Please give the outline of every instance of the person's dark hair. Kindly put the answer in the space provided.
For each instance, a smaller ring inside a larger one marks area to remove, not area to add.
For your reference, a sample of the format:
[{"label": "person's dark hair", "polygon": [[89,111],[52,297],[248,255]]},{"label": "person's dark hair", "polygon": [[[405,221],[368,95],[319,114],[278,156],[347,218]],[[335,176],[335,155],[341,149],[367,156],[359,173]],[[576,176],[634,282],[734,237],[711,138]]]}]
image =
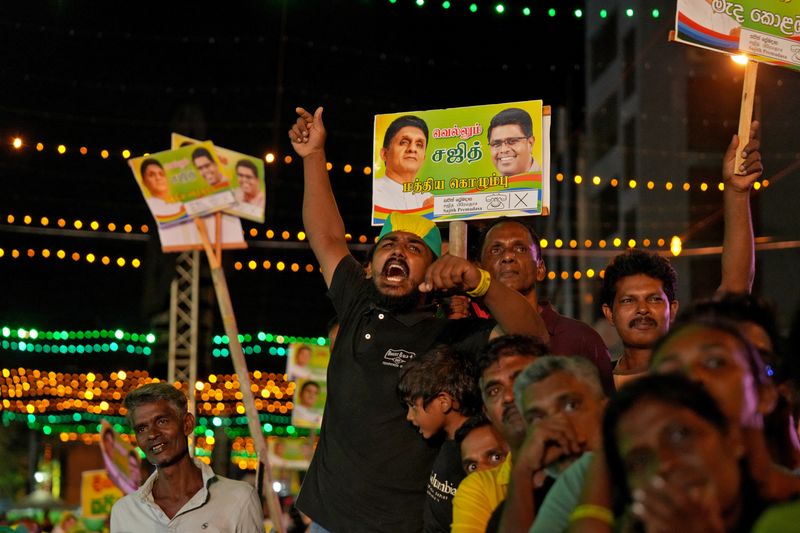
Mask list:
[{"label": "person's dark hair", "polygon": [[498,337],[490,341],[486,347],[478,356],[476,366],[477,376],[480,377],[487,368],[503,357],[517,355],[527,356],[534,358],[542,356],[547,354],[547,346],[537,337],[515,334]]},{"label": "person's dark hair", "polygon": [[478,247],[474,254],[474,259],[480,261],[486,242],[486,238],[489,232],[495,227],[504,223],[514,223],[520,225],[530,234],[536,253],[537,259],[542,259],[541,239],[533,228],[531,224],[521,218],[515,218],[502,216],[498,218],[494,219],[480,230]]},{"label": "person's dark hair", "polygon": [[714,298],[695,302],[685,317],[716,316],[726,318],[736,322],[751,322],[759,326],[766,332],[775,348],[780,344],[775,307],[764,300],[751,294],[731,293],[726,293]]},{"label": "person's dark hair", "polygon": [[733,321],[717,316],[700,316],[687,320],[682,318],[671,327],[668,333],[659,339],[653,347],[652,356],[650,360],[651,368],[657,359],[659,353],[664,345],[687,328],[696,327],[703,327],[723,332],[734,338],[743,348],[747,358],[748,366],[757,386],[763,386],[770,382],[763,360],[760,354],[742,334]]},{"label": "person's dark hair", "polygon": [[670,302],[675,301],[677,292],[677,273],[668,259],[657,254],[635,249],[631,249],[616,256],[605,269],[601,297],[601,303],[613,308],[617,282],[626,277],[638,274],[642,274],[661,281],[664,292]]},{"label": "person's dark hair", "polygon": [[202,146],[195,149],[192,153],[191,157],[193,162],[200,157],[208,157],[213,163],[214,159],[209,150]]},{"label": "person's dark hair", "polygon": [[300,389],[300,394],[301,394],[305,391],[307,387],[312,386],[316,387],[319,391],[321,389],[320,385],[317,381],[309,380],[304,382]]},{"label": "person's dark hair", "polygon": [[155,382],[141,386],[128,393],[124,399],[123,405],[127,410],[127,418],[128,424],[132,426],[133,422],[133,416],[135,409],[143,405],[157,402],[161,400],[165,400],[170,403],[174,410],[176,415],[180,416],[188,412],[188,400],[184,393],[177,389],[171,384],[163,382]]},{"label": "person's dark hair", "polygon": [[427,125],[423,119],[413,115],[405,115],[394,120],[388,127],[384,136],[383,144],[383,148],[388,148],[392,140],[399,131],[401,129],[405,127],[414,127],[420,129],[424,134],[427,144],[429,136],[429,130]]},{"label": "person's dark hair", "polygon": [[456,410],[467,417],[479,413],[481,401],[474,375],[473,365],[467,358],[462,356],[449,346],[439,345],[423,355],[404,364],[398,385],[398,391],[401,401],[407,404],[415,402],[418,398],[422,398],[423,406],[427,407],[440,393],[448,393],[459,406]]},{"label": "person's dark hair", "polygon": [[492,130],[496,127],[507,125],[518,125],[526,137],[533,137],[533,129],[532,118],[528,112],[520,108],[507,108],[496,114],[491,120],[487,132],[487,139],[491,140]]},{"label": "person's dark hair", "polygon": [[147,167],[154,165],[159,167],[163,172],[164,168],[163,165],[157,160],[153,158],[148,158],[141,162],[140,169],[140,174],[142,178],[144,178]]},{"label": "person's dark hair", "polygon": [[252,171],[254,175],[258,178],[259,173],[256,165],[251,160],[247,159],[241,159],[236,163],[235,168],[243,167],[248,169]]},{"label": "person's dark hair", "polygon": [[631,496],[627,481],[625,466],[619,451],[616,432],[620,419],[633,408],[649,400],[690,410],[708,422],[723,434],[728,434],[728,420],[715,401],[701,384],[693,381],[684,376],[676,374],[668,375],[647,375],[625,384],[610,400],[605,411],[602,428],[603,436],[603,447],[610,477],[615,515],[620,516],[631,502]]},{"label": "person's dark hair", "polygon": [[455,431],[454,438],[455,442],[460,443],[474,430],[486,426],[491,426],[490,422],[482,412],[469,418]]}]

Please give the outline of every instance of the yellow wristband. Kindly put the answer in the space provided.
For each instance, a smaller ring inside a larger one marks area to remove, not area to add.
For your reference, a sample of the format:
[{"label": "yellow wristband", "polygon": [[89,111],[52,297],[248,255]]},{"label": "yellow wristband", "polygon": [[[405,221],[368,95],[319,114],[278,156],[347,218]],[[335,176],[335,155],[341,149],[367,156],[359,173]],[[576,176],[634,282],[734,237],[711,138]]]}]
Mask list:
[{"label": "yellow wristband", "polygon": [[602,506],[590,504],[577,505],[570,515],[569,519],[570,523],[586,518],[590,518],[598,520],[609,525],[614,525],[614,518],[613,514],[609,509]]},{"label": "yellow wristband", "polygon": [[488,291],[491,281],[491,276],[489,272],[485,270],[478,268],[481,275],[481,279],[477,286],[471,291],[466,291],[468,296],[478,298],[484,296]]}]

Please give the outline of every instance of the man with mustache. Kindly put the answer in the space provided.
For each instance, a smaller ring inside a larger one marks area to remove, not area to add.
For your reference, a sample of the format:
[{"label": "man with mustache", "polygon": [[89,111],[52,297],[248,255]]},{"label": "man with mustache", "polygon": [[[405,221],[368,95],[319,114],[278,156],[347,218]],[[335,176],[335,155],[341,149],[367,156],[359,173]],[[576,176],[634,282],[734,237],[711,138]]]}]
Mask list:
[{"label": "man with mustache", "polygon": [[[601,296],[603,312],[607,320],[617,331],[623,343],[623,354],[617,361],[613,371],[615,385],[618,389],[624,383],[646,373],[655,342],[668,331],[678,311],[676,295],[677,274],[667,259],[654,253],[632,249],[615,257],[606,268]],[[760,151],[760,142],[754,138],[759,129],[759,122],[753,122],[751,126],[751,139],[742,152],[743,164],[734,170],[736,150],[739,146],[738,136],[734,136],[723,158],[722,172],[724,185],[723,198],[724,227],[721,282],[716,294],[733,293],[750,293],[755,273],[754,239],[749,197],[753,182],[763,173]]]},{"label": "man with mustache", "polygon": [[547,301],[539,300],[536,288],[538,283],[545,279],[546,270],[539,239],[529,224],[521,219],[503,217],[493,220],[483,233],[480,245],[480,265],[491,273],[492,277],[523,295],[544,322],[547,334],[540,336],[546,342],[550,355],[579,355],[588,359],[597,367],[606,393],[611,394],[614,389],[612,377],[610,355],[601,337],[588,324],[559,314]]},{"label": "man with mustache", "polygon": [[506,441],[510,450],[503,464],[491,469],[471,474],[460,483],[453,501],[452,533],[483,533],[498,506],[507,496],[514,455],[518,453],[526,435],[525,423],[515,403],[514,390],[514,380],[528,366],[546,353],[546,347],[536,339],[519,335],[509,335],[493,339],[478,358],[477,367],[484,413],[494,428]]},{"label": "man with mustache", "polygon": [[[340,326],[328,369],[328,392],[319,442],[297,501],[298,508],[314,520],[310,531],[421,531],[426,484],[438,449],[419,437],[414,427],[406,422],[406,410],[395,394],[400,371],[405,363],[442,342],[465,354],[476,354],[491,336],[502,332],[536,334],[540,323],[529,304],[516,292],[492,280],[490,275],[465,259],[441,254],[441,237],[434,223],[420,216],[391,212],[381,231],[367,270],[348,253],[344,225],[334,198],[326,165],[325,134],[321,107],[313,114],[297,107],[298,119],[288,133],[295,151],[303,159],[304,175],[303,221],[310,245],[318,259]],[[435,308],[427,304],[431,290],[466,292],[482,300],[499,324],[467,320],[449,320],[435,316]]]},{"label": "man with mustache", "polygon": [[619,255],[606,267],[601,299],[603,312],[609,323],[615,328],[623,343],[623,353],[614,366],[613,377],[616,388],[647,371],[652,348],[656,341],[667,332],[676,316],[679,304],[676,298],[677,274],[668,259],[657,254],[634,249]]}]

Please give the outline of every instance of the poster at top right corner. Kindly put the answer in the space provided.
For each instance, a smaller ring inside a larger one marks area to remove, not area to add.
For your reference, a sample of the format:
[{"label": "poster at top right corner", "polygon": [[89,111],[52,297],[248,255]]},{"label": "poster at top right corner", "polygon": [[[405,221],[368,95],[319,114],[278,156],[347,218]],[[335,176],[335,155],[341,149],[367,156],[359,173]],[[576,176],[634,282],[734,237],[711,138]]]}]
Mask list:
[{"label": "poster at top right corner", "polygon": [[683,43],[732,54],[745,54],[751,59],[774,65],[800,70],[800,0],[677,0],[675,40]]}]

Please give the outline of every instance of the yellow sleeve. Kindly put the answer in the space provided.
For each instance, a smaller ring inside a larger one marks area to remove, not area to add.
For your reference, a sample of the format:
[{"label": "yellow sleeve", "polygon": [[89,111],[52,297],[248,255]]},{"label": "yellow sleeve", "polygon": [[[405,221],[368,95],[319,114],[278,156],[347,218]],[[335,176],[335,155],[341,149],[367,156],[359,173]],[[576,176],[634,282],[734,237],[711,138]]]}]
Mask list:
[{"label": "yellow sleeve", "polygon": [[492,513],[498,503],[490,496],[496,492],[492,487],[486,487],[487,476],[482,471],[467,476],[459,485],[453,501],[453,516],[452,533],[484,533]]}]

